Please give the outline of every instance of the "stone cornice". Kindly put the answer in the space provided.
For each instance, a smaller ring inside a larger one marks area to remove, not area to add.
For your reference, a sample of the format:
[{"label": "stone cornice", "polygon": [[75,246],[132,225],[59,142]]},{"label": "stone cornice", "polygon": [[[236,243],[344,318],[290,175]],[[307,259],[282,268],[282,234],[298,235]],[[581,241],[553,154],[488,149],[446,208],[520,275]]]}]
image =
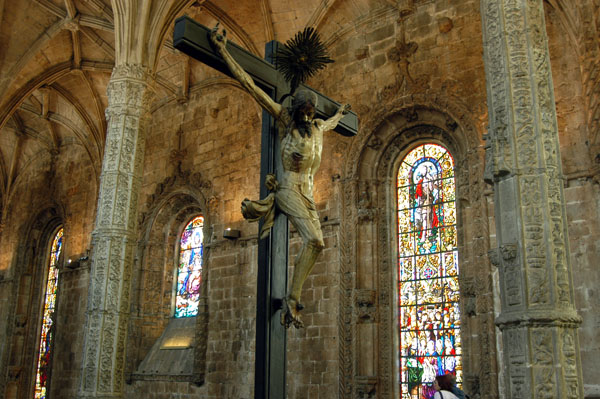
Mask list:
[{"label": "stone cornice", "polygon": [[561,327],[576,328],[582,323],[582,319],[574,309],[550,309],[546,310],[537,310],[506,312],[496,318],[495,323],[498,327],[504,328],[519,327],[535,327],[539,326],[548,327]]}]

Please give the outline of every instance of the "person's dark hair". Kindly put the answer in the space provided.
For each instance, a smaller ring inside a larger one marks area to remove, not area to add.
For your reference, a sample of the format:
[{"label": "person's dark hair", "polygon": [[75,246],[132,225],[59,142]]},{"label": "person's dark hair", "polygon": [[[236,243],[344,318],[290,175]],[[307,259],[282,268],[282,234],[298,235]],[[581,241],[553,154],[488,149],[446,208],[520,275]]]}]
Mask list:
[{"label": "person's dark hair", "polygon": [[313,107],[317,108],[318,98],[314,92],[306,90],[298,90],[295,95],[293,99],[292,107],[293,111],[295,111],[309,102]]},{"label": "person's dark hair", "polygon": [[453,379],[451,374],[444,374],[446,375],[442,375],[436,376],[436,380],[438,384],[442,390],[451,391],[453,387]]}]

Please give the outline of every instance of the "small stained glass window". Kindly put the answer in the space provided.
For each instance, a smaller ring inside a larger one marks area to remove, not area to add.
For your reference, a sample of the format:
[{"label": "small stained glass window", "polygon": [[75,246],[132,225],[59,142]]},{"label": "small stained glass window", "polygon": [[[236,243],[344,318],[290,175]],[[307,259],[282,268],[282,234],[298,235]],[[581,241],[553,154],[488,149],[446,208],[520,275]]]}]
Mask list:
[{"label": "small stained glass window", "polygon": [[444,147],[436,144],[423,144],[408,153],[399,167],[397,183],[398,203],[398,299],[399,367],[400,399],[431,399],[435,391],[432,384],[436,376],[449,373],[455,375],[460,386],[462,375],[457,244],[454,163],[452,156]]},{"label": "small stained glass window", "polygon": [[58,280],[59,271],[57,266],[62,247],[63,229],[61,228],[53,238],[51,246],[49,264],[44,297],[43,308],[41,331],[39,342],[39,353],[37,363],[35,385],[34,398],[39,399],[46,398],[49,369],[54,335],[54,317],[57,294]]},{"label": "small stained glass window", "polygon": [[203,216],[196,216],[188,223],[182,233],[180,240],[180,247],[177,277],[175,312],[175,318],[196,316],[198,312],[199,295],[202,278],[203,233],[203,226],[204,220]]}]

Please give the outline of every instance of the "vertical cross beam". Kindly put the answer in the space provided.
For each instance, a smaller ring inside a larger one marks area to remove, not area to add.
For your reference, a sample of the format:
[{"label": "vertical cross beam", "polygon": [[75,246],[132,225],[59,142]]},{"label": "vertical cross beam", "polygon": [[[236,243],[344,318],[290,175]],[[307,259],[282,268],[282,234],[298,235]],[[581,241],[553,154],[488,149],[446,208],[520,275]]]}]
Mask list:
[{"label": "vertical cross beam", "polygon": [[[287,289],[288,237],[289,231],[287,217],[279,212],[275,218],[271,233],[267,239],[259,240],[258,249],[257,301],[256,324],[255,377],[255,399],[268,399],[285,398],[286,374],[286,331],[279,321],[281,298],[285,297]],[[268,195],[267,188],[263,183],[268,173],[273,173],[277,175],[283,170],[281,162],[278,137],[273,117],[263,109],[261,140],[261,167],[260,180],[261,184],[260,197],[264,198]],[[277,49],[277,43],[273,41],[266,44],[265,54],[267,61],[272,62]],[[277,92],[277,85],[266,93],[274,99],[283,94]],[[263,221],[258,229],[260,233]]]}]

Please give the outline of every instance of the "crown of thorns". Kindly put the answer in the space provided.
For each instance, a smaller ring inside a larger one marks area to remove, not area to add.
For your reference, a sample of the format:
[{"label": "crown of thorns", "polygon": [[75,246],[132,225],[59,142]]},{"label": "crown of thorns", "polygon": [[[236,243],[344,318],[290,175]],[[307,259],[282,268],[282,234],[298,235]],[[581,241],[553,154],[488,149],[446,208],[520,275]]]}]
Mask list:
[{"label": "crown of thorns", "polygon": [[306,27],[303,31],[299,32],[291,39],[278,49],[276,56],[277,69],[282,73],[285,79],[289,82],[291,87],[290,94],[294,93],[299,84],[303,83],[312,76],[319,70],[324,68],[327,64],[335,61],[329,58],[325,47],[321,41],[319,36],[315,29],[311,27]]}]

